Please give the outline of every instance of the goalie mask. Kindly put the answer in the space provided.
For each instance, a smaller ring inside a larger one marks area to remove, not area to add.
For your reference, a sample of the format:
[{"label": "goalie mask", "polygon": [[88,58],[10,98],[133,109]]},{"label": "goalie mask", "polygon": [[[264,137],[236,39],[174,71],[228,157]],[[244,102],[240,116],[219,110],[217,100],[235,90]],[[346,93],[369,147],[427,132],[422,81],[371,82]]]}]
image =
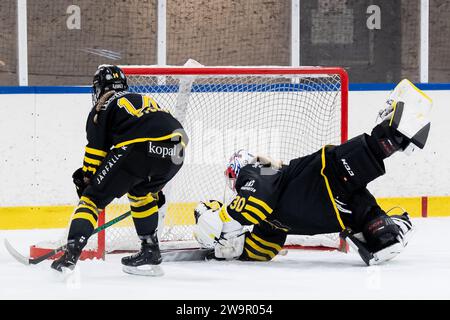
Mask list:
[{"label": "goalie mask", "polygon": [[128,86],[126,77],[122,70],[118,67],[113,65],[100,65],[97,70],[95,74],[93,79],[92,94],[92,98],[93,106],[95,106],[100,97],[107,92],[112,90],[117,91],[123,91],[128,89]]},{"label": "goalie mask", "polygon": [[241,149],[233,154],[230,158],[226,168],[225,172],[224,172],[228,187],[235,192],[235,183],[241,169],[246,165],[253,162],[255,156],[245,150]]}]

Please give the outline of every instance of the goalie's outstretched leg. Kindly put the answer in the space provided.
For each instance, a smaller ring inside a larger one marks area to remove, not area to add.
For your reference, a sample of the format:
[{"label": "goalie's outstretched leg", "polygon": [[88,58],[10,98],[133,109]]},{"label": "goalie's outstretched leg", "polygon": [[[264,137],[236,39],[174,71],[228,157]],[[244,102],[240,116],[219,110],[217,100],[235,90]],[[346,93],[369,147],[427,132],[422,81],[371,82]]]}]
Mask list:
[{"label": "goalie's outstretched leg", "polygon": [[391,94],[387,102],[387,107],[379,112],[380,124],[373,129],[372,135],[377,141],[386,158],[396,151],[407,151],[408,154],[417,147],[423,149],[427,141],[431,125],[431,120],[430,116],[432,107],[432,100],[426,94],[416,87],[408,80],[404,79],[399,83]]},{"label": "goalie's outstretched leg", "polygon": [[407,80],[403,80],[396,88],[388,101],[387,107],[378,114],[382,121],[374,127],[370,135],[366,134],[361,134],[338,146],[327,149],[327,156],[330,160],[329,167],[325,169],[325,173],[333,177],[337,183],[334,187],[339,195],[346,194],[351,194],[361,188],[365,188],[368,183],[385,174],[384,160],[395,153],[404,151],[408,153],[417,147],[421,149],[425,147],[431,125],[430,118],[432,103],[431,99]]}]

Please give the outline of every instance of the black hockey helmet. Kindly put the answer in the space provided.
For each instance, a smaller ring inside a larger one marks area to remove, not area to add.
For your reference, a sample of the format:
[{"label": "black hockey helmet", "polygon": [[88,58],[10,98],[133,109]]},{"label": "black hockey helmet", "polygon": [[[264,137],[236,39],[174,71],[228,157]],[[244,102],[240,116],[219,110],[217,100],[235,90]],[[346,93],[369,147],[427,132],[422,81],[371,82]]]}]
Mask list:
[{"label": "black hockey helmet", "polygon": [[128,86],[126,77],[122,70],[118,67],[113,65],[100,65],[97,70],[94,76],[92,90],[93,88],[92,97],[94,107],[100,97],[105,93],[111,90],[118,91],[123,91],[128,89]]}]

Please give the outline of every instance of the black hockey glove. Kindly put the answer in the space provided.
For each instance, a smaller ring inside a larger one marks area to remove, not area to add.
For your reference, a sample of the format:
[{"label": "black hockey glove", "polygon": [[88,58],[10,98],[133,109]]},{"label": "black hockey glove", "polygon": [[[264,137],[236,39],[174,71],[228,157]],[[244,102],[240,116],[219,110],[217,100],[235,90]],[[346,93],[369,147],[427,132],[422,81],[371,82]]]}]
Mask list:
[{"label": "black hockey glove", "polygon": [[153,195],[157,203],[158,208],[161,208],[166,202],[165,196],[161,189],[158,193],[154,194]]},{"label": "black hockey glove", "polygon": [[367,242],[368,247],[371,252],[376,252],[398,242],[397,236],[400,234],[400,229],[398,225],[392,220],[392,218],[386,215],[384,215],[375,218],[367,223],[363,228],[363,235]]},{"label": "black hockey glove", "polygon": [[84,173],[81,167],[74,172],[72,176],[73,182],[75,185],[77,194],[80,199],[84,191],[89,184],[88,182],[87,184],[87,179],[85,178]]}]

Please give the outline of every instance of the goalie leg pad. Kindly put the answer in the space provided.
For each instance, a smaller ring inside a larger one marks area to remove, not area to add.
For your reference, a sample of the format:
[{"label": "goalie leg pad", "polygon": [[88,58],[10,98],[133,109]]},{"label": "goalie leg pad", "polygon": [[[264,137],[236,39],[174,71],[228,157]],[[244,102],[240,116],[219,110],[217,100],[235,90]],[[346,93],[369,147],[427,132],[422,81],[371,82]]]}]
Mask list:
[{"label": "goalie leg pad", "polygon": [[194,214],[196,222],[193,233],[194,237],[200,245],[204,248],[214,248],[221,235],[224,224],[219,215],[219,211],[217,210],[210,209],[202,202],[194,209]]},{"label": "goalie leg pad", "polygon": [[235,259],[239,257],[242,253],[244,249],[245,238],[245,234],[240,233],[239,235],[235,236],[230,236],[222,239],[216,244],[214,252],[215,258],[229,260]]},{"label": "goalie leg pad", "polygon": [[431,125],[430,116],[433,102],[428,96],[408,80],[404,79],[395,88],[389,98],[387,107],[378,114],[383,121],[388,121],[390,126],[404,136],[407,142],[401,150],[412,150],[416,147],[423,148],[426,143]]}]

